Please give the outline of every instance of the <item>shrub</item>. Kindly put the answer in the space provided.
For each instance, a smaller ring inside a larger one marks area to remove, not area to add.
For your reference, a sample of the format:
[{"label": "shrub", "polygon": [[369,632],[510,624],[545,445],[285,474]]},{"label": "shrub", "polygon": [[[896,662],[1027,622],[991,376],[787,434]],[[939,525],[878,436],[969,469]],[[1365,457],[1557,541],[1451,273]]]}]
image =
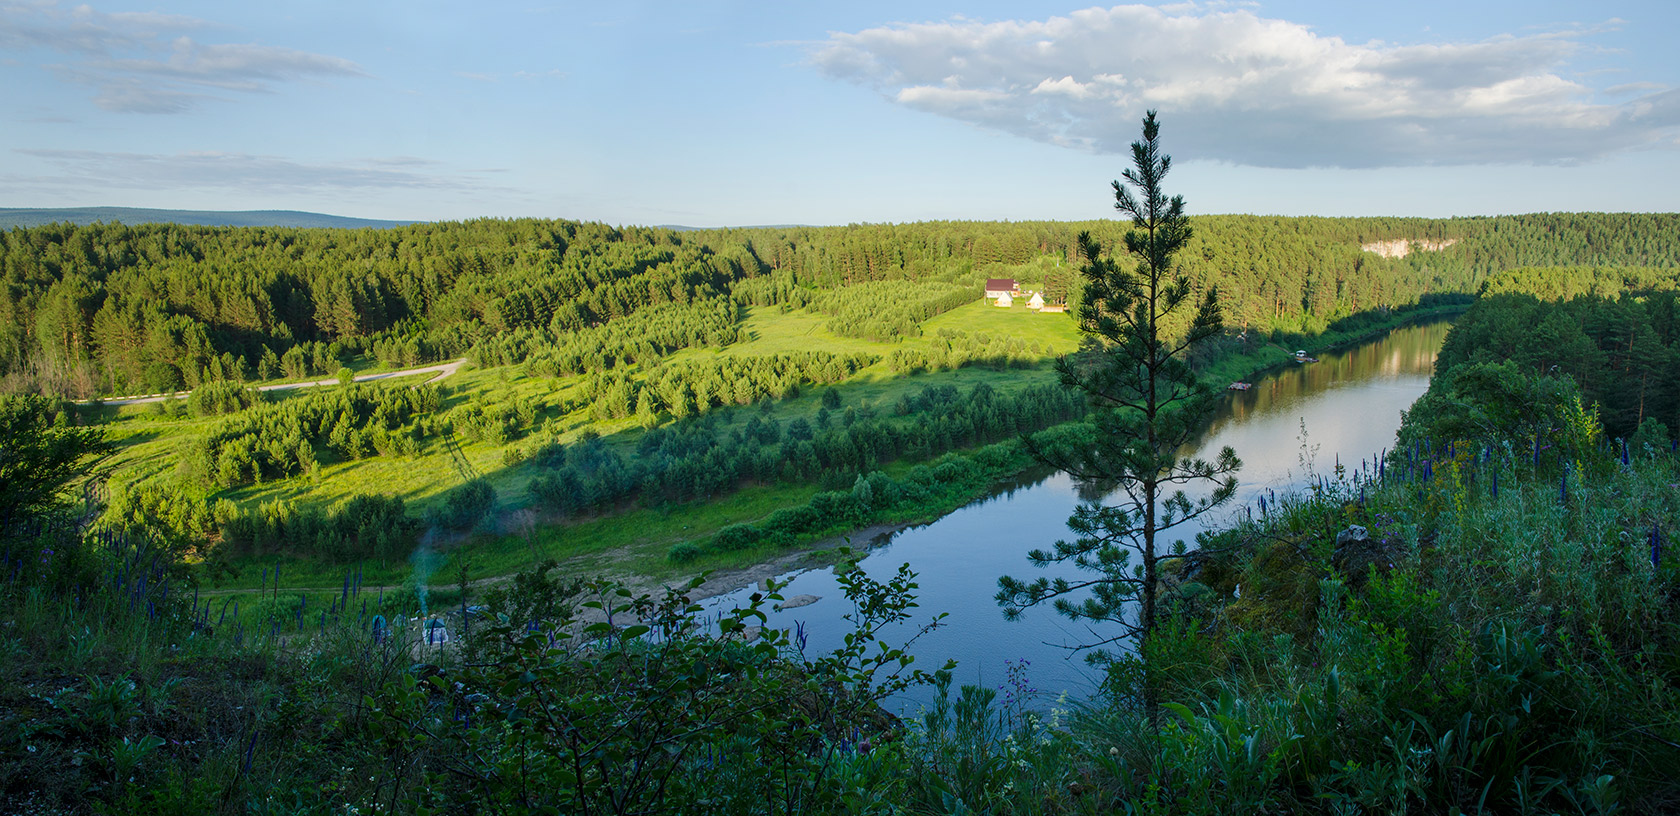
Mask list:
[{"label": "shrub", "polygon": [[752,525],[742,523],[727,526],[718,531],[709,545],[709,549],[720,552],[743,550],[749,548],[763,538],[763,531]]},{"label": "shrub", "polygon": [[822,518],[820,512],[807,505],[779,509],[768,516],[760,525],[765,535],[779,544],[788,544],[796,536],[815,530],[821,526]]},{"label": "shrub", "polygon": [[445,506],[436,512],[435,520],[443,526],[458,530],[469,529],[488,516],[496,500],[495,492],[487,482],[481,479],[475,479],[451,490],[445,498]]},{"label": "shrub", "polygon": [[250,407],[258,401],[258,393],[238,383],[222,380],[204,384],[191,392],[187,399],[187,407],[193,415],[198,417],[234,413]]}]

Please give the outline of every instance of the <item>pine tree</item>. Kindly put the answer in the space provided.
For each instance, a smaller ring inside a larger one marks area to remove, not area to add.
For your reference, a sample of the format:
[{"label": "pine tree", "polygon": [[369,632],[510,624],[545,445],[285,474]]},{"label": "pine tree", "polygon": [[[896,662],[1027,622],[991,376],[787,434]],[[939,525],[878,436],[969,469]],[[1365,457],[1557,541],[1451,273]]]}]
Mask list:
[{"label": "pine tree", "polygon": [[[1085,283],[1078,314],[1087,342],[1084,350],[1057,363],[1062,384],[1084,393],[1092,406],[1093,437],[1062,444],[1032,443],[1036,456],[1088,484],[1114,490],[1107,505],[1094,500],[1079,507],[1068,522],[1076,540],[1058,542],[1053,551],[1034,550],[1028,560],[1038,568],[1068,562],[1094,575],[1078,580],[1000,578],[997,599],[1012,620],[1027,608],[1048,602],[1069,619],[1114,624],[1106,633],[1093,628],[1094,642],[1079,644],[1097,664],[1117,665],[1107,647],[1130,640],[1146,656],[1160,616],[1160,566],[1164,534],[1224,503],[1234,495],[1240,461],[1228,446],[1212,461],[1180,457],[1177,452],[1196,439],[1218,395],[1198,380],[1183,358],[1193,345],[1217,334],[1222,326],[1215,289],[1208,289],[1184,332],[1172,332],[1165,322],[1192,299],[1191,279],[1174,268],[1173,258],[1192,235],[1181,196],[1167,197],[1161,187],[1171,159],[1161,153],[1155,111],[1143,120],[1143,140],[1132,143],[1133,166],[1114,185],[1116,209],[1133,219],[1124,247],[1136,264],[1134,269],[1104,255],[1088,232],[1078,236]],[[1159,714],[1159,690],[1145,659],[1140,697],[1152,720]],[[1211,487],[1206,495],[1192,500],[1183,488],[1197,483]]]}]

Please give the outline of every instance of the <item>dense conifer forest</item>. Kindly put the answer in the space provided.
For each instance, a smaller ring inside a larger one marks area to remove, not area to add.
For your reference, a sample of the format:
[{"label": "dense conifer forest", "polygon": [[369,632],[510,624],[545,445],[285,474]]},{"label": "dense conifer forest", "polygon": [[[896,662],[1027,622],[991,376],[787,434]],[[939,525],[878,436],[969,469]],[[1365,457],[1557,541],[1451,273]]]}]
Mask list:
[{"label": "dense conifer forest", "polygon": [[[1680,764],[1680,560],[1680,457],[1673,432],[1676,274],[1670,269],[1546,265],[1470,275],[1481,294],[1450,332],[1429,392],[1408,413],[1395,448],[1383,460],[1335,470],[1163,561],[1160,625],[1138,652],[1103,665],[1102,687],[1086,705],[1035,697],[1023,673],[996,685],[967,685],[938,661],[910,663],[901,647],[938,616],[915,608],[916,576],[837,569],[855,630],[836,651],[816,653],[799,632],[755,628],[783,597],[774,583],[722,618],[702,617],[687,583],[653,594],[537,561],[497,584],[474,584],[466,546],[442,570],[457,586],[378,588],[363,578],[380,558],[404,559],[421,530],[470,530],[499,499],[464,456],[446,499],[417,514],[399,498],[365,494],[331,508],[273,500],[242,510],[243,492],[300,480],[314,461],[407,456],[446,437],[520,452],[534,502],[562,520],[609,514],[626,500],[672,507],[749,482],[820,482],[752,523],[728,524],[670,550],[671,562],[717,558],[959,495],[1023,460],[1021,432],[1050,447],[1090,434],[1077,401],[1006,360],[965,390],[939,379],[855,380],[880,358],[844,351],[698,357],[676,328],[641,350],[599,331],[599,360],[516,378],[483,371],[484,388],[356,384],[274,399],[217,377],[146,427],[195,429],[170,474],[101,500],[86,478],[124,425],[87,423],[99,410],[33,394],[0,395],[0,676],[0,809],[24,813],[644,812],[649,813],[1670,813],[1680,800],[1672,769]],[[554,383],[576,416],[670,398],[655,371],[678,381],[748,382],[742,392],[695,388],[692,415],[590,421],[564,445],[546,437]],[[219,595],[199,560],[212,541],[261,568],[246,590]],[[313,354],[395,340],[378,332],[268,348],[317,368]],[[931,688],[931,704],[905,720],[883,714],[877,702],[911,685]],[[700,316],[789,304],[789,296],[743,303],[717,291],[690,300]],[[302,590],[284,553],[333,566],[343,582]],[[425,640],[431,618],[406,619],[427,604],[459,627],[448,645]],[[766,342],[739,336],[777,323],[718,323],[710,346]],[[940,328],[917,354],[988,348]],[[624,444],[591,431],[636,426]],[[1158,719],[1138,705],[1147,675]]]},{"label": "dense conifer forest", "polygon": [[[978,296],[987,268],[1056,260],[1036,283],[1052,294],[1072,292],[1073,236],[1085,229],[1111,247],[1122,232],[1116,224],[947,222],[774,229],[668,230],[561,221],[489,220],[361,230],[61,224],[0,232],[0,374],[7,389],[83,397],[192,388],[206,381],[330,375],[344,359],[363,352],[399,366],[469,355],[489,366],[540,358],[551,371],[600,370],[694,345],[730,343],[727,302],[818,309],[846,334],[880,340],[916,335],[919,321]],[[1544,214],[1461,219],[1198,217],[1182,263],[1198,287],[1219,285],[1229,326],[1310,333],[1351,314],[1404,306],[1433,297],[1472,294],[1491,273],[1519,266],[1570,265],[1674,266],[1680,249],[1658,237],[1677,231],[1673,215]],[[1413,250],[1398,258],[1360,249],[1381,242]]]},{"label": "dense conifer forest", "polygon": [[[1010,323],[980,300],[986,278],[1002,276],[1076,309],[1076,233],[1089,230],[1099,251],[1112,251],[1122,231],[1115,221],[1080,224],[963,222],[683,231],[560,221],[483,221],[355,230],[58,224],[0,234],[0,387],[78,398],[192,389],[186,401],[88,413],[63,405],[60,415],[117,423],[119,462],[102,483],[115,518],[163,518],[178,537],[206,541],[197,552],[243,584],[260,560],[280,556],[322,565],[364,561],[397,571],[423,534],[504,536],[511,518],[536,518],[547,552],[573,552],[566,525],[712,503],[755,485],[778,490],[786,507],[745,507],[694,529],[675,523],[645,554],[681,566],[700,556],[741,558],[879,520],[934,512],[967,494],[929,488],[936,459],[1078,418],[1083,407],[1051,382],[1048,363],[1075,343],[1067,317],[1043,313]],[[1524,363],[1562,366],[1600,405],[1611,430],[1627,434],[1648,416],[1676,427],[1672,295],[1620,295],[1676,264],[1672,215],[1545,214],[1451,220],[1198,217],[1180,260],[1197,293],[1218,286],[1227,331],[1191,355],[1199,368],[1276,343],[1294,347],[1323,332],[1350,337],[1408,310],[1467,301],[1482,288],[1531,290],[1555,299],[1587,294],[1541,326],[1556,336]],[[363,383],[331,391],[259,392],[256,385],[393,369],[464,357],[485,374],[428,385]],[[1510,333],[1534,321],[1532,313],[1483,319],[1484,302],[1445,355],[1510,356]],[[947,462],[946,474],[971,493],[1023,463],[1007,455],[975,469]],[[1549,268],[1614,263],[1596,278]],[[1621,317],[1643,315],[1637,332]]]}]

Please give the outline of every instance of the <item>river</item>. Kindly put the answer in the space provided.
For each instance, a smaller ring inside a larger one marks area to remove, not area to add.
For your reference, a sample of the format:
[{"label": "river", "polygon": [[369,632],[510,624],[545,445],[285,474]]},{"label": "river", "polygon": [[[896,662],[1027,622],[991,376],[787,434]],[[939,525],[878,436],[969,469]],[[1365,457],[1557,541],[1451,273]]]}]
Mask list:
[{"label": "river", "polygon": [[[1069,534],[1064,523],[1081,499],[1071,478],[1059,473],[1029,483],[1011,486],[929,523],[876,540],[860,563],[870,577],[885,581],[905,562],[918,574],[916,622],[887,629],[881,639],[897,646],[937,612],[949,613],[941,625],[912,644],[918,667],[932,670],[949,658],[957,660],[954,684],[1005,685],[1012,665],[1042,701],[1066,692],[1072,699],[1090,697],[1101,677],[1070,647],[1093,640],[1093,634],[1045,606],[1028,610],[1017,621],[1006,621],[994,599],[998,576],[1077,578],[1090,575],[1071,568],[1035,569],[1025,559],[1029,549],[1048,548]],[[1215,529],[1252,508],[1265,490],[1282,494],[1305,487],[1311,473],[1327,474],[1338,461],[1350,467],[1392,445],[1403,412],[1424,392],[1449,324],[1443,322],[1400,328],[1376,340],[1265,376],[1245,392],[1231,392],[1198,446],[1208,457],[1229,444],[1244,463],[1235,500],[1203,519]],[[788,574],[783,596],[812,595],[821,599],[809,605],[770,613],[768,625],[802,629],[811,655],[836,648],[851,627],[844,618],[853,611],[830,568]],[[908,714],[931,697],[925,689],[912,689],[887,705]],[[751,588],[709,599],[706,606],[714,611],[742,604]],[[1174,530],[1174,537],[1192,541],[1200,528],[1192,522]]]}]

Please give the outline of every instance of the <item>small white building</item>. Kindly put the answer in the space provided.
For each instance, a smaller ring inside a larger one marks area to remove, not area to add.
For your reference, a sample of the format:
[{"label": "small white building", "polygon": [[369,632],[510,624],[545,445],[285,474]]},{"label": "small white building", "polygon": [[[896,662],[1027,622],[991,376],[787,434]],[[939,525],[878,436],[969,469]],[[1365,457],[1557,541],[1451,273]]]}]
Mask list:
[{"label": "small white building", "polygon": [[994,304],[999,307],[1008,308],[1013,305],[1013,299],[1009,292],[1006,291],[997,296]]},{"label": "small white building", "polygon": [[1027,308],[1037,311],[1043,309],[1045,304],[1042,294],[1038,292],[1034,292],[1028,301]]}]

